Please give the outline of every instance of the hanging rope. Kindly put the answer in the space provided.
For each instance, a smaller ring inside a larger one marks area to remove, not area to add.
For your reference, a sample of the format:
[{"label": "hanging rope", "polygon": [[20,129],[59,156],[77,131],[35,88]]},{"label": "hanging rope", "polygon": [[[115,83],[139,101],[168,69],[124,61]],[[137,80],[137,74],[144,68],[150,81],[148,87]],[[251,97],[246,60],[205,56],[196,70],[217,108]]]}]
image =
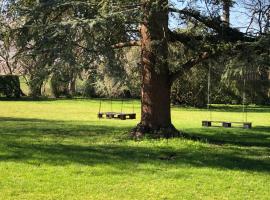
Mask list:
[{"label": "hanging rope", "polygon": [[123,105],[124,101],[122,97],[121,102],[121,113],[123,113]]},{"label": "hanging rope", "polygon": [[246,68],[247,67],[243,68],[243,74],[242,72],[243,80],[243,90],[242,105],[243,103],[242,108],[243,118],[243,122],[247,122],[247,110],[246,105],[247,107],[246,96]]},{"label": "hanging rope", "polygon": [[113,112],[112,105],[112,96],[110,99],[110,106],[111,108],[110,107],[111,112]]},{"label": "hanging rope", "polygon": [[132,102],[132,113],[135,113],[134,103],[134,99]]},{"label": "hanging rope", "polygon": [[207,96],[208,94],[207,100],[208,98],[207,102],[208,101],[207,105],[207,109],[209,113],[210,122],[211,120],[212,122],[212,118],[211,105],[210,97],[211,93],[211,67],[209,63],[208,78],[208,91]]},{"label": "hanging rope", "polygon": [[100,98],[99,107],[99,113],[101,113],[101,100]]},{"label": "hanging rope", "polygon": [[[136,113],[134,113],[134,103],[132,107],[133,109],[133,113],[124,113],[124,98],[121,99],[121,108],[120,106],[121,112],[113,112],[113,100],[111,95],[110,100],[110,112],[102,112],[101,114],[101,107],[102,103],[100,99],[99,106],[99,110],[98,115],[97,115],[99,119],[103,118],[104,116],[108,119],[116,119],[125,120],[129,119],[131,120],[136,119]],[[107,99],[106,101],[108,101]]]}]

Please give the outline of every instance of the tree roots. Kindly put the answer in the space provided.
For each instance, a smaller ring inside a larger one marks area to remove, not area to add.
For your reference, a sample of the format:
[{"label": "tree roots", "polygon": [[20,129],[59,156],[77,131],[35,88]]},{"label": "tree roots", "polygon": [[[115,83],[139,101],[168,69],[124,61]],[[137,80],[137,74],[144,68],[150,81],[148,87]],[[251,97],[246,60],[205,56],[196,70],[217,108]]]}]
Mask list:
[{"label": "tree roots", "polygon": [[139,123],[130,133],[132,138],[136,139],[140,139],[144,137],[148,137],[157,139],[158,138],[173,138],[182,136],[182,133],[175,128],[172,124],[168,126],[164,127],[151,127],[144,125],[141,123]]}]

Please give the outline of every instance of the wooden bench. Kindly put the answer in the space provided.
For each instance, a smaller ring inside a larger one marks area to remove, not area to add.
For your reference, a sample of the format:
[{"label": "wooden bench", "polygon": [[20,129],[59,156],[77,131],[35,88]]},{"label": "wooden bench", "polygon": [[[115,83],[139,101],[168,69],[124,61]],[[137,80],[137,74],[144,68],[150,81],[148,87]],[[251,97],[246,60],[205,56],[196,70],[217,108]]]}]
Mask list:
[{"label": "wooden bench", "polygon": [[98,118],[100,119],[104,117],[106,117],[108,119],[118,119],[122,120],[131,119],[136,119],[136,113],[125,113],[109,112],[102,112],[98,113]]},{"label": "wooden bench", "polygon": [[252,123],[250,122],[235,122],[219,121],[202,121],[202,126],[205,127],[211,127],[213,123],[218,123],[222,125],[220,126],[227,128],[231,128],[232,126],[232,124],[242,124],[242,125],[244,129],[251,129],[252,127]]}]

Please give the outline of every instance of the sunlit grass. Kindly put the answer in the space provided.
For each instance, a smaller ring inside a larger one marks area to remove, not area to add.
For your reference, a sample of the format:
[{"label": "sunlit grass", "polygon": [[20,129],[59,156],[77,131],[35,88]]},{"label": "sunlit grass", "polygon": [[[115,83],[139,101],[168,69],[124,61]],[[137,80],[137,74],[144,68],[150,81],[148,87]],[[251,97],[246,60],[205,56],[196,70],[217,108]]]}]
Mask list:
[{"label": "sunlit grass", "polygon": [[[168,140],[145,140],[138,142],[128,139],[127,134],[130,129],[136,125],[138,121],[99,120],[96,115],[99,110],[99,100],[79,100],[40,101],[36,102],[28,101],[0,102],[0,199],[118,199],[269,199],[270,193],[270,107],[251,107],[248,116],[248,121],[253,121],[254,129],[246,130],[239,128],[226,129],[222,128],[201,128],[201,120],[209,118],[209,114],[206,110],[189,108],[172,108],[173,121],[176,127],[184,132],[187,137]],[[212,117],[217,120],[243,121],[243,116],[239,107],[220,107],[213,110]],[[111,111],[110,101],[102,101],[101,111]],[[123,111],[130,113],[133,109],[132,100],[124,104]],[[112,111],[121,111],[121,101],[114,101]],[[139,102],[135,101],[134,107],[139,119],[140,109]]]}]

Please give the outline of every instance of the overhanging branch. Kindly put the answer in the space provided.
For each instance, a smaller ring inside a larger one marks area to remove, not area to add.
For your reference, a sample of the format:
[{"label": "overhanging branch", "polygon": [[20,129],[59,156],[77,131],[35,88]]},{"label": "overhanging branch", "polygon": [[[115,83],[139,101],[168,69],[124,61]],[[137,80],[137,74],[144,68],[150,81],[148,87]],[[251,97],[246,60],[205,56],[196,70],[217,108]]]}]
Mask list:
[{"label": "overhanging branch", "polygon": [[185,33],[180,33],[169,30],[170,40],[170,42],[174,42],[178,41],[184,44],[187,44],[192,41],[199,41],[203,40],[203,36],[193,36],[189,34]]},{"label": "overhanging branch", "polygon": [[182,65],[180,69],[171,74],[170,79],[171,83],[172,83],[183,74],[187,71],[191,69],[194,66],[206,60],[210,57],[210,54],[208,52],[204,52],[202,53],[198,56],[194,58],[191,59]]},{"label": "overhanging branch", "polygon": [[225,26],[223,21],[219,18],[221,17],[216,17],[214,18],[202,15],[199,11],[194,10],[190,9],[184,9],[182,10],[174,8],[169,8],[170,13],[171,12],[178,13],[185,16],[190,17],[191,17],[205,25],[205,26],[214,30],[219,36],[221,38],[226,41],[230,42],[243,41],[254,41],[254,38],[246,36],[245,34],[241,32],[237,29],[227,26]]}]

